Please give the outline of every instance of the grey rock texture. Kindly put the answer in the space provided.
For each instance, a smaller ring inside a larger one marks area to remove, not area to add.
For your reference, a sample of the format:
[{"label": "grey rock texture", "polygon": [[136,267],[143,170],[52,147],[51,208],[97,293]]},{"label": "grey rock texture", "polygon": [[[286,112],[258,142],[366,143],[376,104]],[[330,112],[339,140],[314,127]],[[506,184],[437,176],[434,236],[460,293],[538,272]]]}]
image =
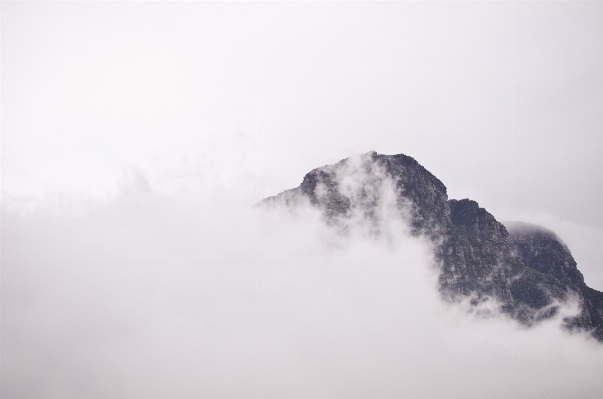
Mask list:
[{"label": "grey rock texture", "polygon": [[566,301],[570,292],[567,287],[552,276],[528,267],[510,244],[508,230],[489,213],[474,201],[465,199],[448,201],[451,211],[450,224],[446,238],[438,249],[437,257],[441,260],[441,269],[440,280],[442,292],[451,300],[459,300],[463,297],[471,297],[474,304],[493,298],[499,302],[502,310],[528,325],[542,319],[554,316],[558,310],[558,304]]},{"label": "grey rock texture", "polygon": [[469,301],[479,312],[479,305],[493,299],[498,306],[497,312],[504,312],[528,326],[557,314],[562,304],[570,300],[577,300],[581,308],[578,316],[565,319],[567,329],[588,331],[596,338],[603,342],[603,294],[586,286],[567,247],[552,232],[538,226],[516,223],[502,224],[473,200],[449,200],[445,185],[411,157],[401,154],[391,156],[371,152],[361,156],[344,159],[336,164],[314,169],[305,176],[300,186],[261,201],[258,206],[277,204],[288,206],[306,203],[321,210],[327,223],[342,227],[354,215],[361,214],[364,219],[379,222],[384,185],[395,193],[397,210],[411,225],[411,234],[427,236],[432,242],[439,271],[440,292],[444,300],[451,302]]},{"label": "grey rock texture", "polygon": [[571,254],[569,249],[557,236],[554,232],[540,226],[521,222],[505,222],[509,232],[509,241],[516,255],[530,268],[553,277],[574,293],[579,301],[581,311],[578,316],[567,321],[568,327],[572,329],[583,329],[590,330],[597,339],[603,341],[603,294],[587,286],[584,282],[584,278]]}]

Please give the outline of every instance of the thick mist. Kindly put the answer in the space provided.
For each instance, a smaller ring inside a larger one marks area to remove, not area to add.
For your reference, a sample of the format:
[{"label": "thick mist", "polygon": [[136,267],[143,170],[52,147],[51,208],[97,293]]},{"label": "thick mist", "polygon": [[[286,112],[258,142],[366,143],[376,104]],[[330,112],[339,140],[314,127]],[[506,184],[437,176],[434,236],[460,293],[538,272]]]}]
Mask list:
[{"label": "thick mist", "polygon": [[[368,223],[361,212],[348,220],[345,227],[326,224],[319,212],[302,203],[293,208],[279,207],[195,206],[170,197],[121,195],[111,202],[91,204],[77,213],[48,208],[26,213],[2,209],[2,382],[0,394],[4,398],[196,398],[200,397],[325,398],[402,398],[536,398],[599,397],[603,384],[598,376],[603,366],[603,346],[588,338],[562,331],[559,318],[527,330],[503,315],[485,318],[461,306],[442,302],[436,286],[437,270],[428,240],[410,235],[403,207],[412,205],[393,203],[392,185],[380,181],[377,223]],[[350,174],[349,187],[353,189],[356,179]]]}]

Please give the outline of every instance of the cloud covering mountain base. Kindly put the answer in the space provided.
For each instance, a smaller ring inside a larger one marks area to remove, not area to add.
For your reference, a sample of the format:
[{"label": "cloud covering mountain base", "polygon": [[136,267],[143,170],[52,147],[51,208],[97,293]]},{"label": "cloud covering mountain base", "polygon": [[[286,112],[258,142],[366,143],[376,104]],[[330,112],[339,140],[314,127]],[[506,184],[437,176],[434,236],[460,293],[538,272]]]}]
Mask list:
[{"label": "cloud covering mountain base", "polygon": [[568,307],[557,317],[528,330],[503,315],[484,318],[462,306],[450,306],[440,300],[431,242],[423,237],[408,234],[410,228],[404,220],[389,218],[380,235],[359,223],[343,232],[323,222],[319,213],[307,207],[266,211],[214,206],[201,209],[157,197],[145,200],[122,198],[110,204],[96,206],[76,216],[39,211],[28,215],[2,211],[2,398],[196,398],[200,397],[327,398],[403,397],[416,398],[537,398],[598,397],[603,386],[599,376],[603,363],[603,346],[584,335],[566,333],[559,328],[562,316],[576,310]]}]

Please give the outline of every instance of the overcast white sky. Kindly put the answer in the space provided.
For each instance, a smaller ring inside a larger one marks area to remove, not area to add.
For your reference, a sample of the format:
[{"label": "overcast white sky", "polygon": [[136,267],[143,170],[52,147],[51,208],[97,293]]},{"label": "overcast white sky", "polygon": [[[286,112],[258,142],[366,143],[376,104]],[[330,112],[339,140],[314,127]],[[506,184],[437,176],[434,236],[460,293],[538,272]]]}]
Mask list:
[{"label": "overcast white sky", "polygon": [[[494,392],[502,397],[600,396],[600,352],[574,336],[571,340],[548,325],[529,336],[509,323],[455,324],[445,318],[431,286],[418,282],[421,267],[430,263],[423,243],[399,236],[406,253],[386,252],[366,245],[342,260],[321,247],[313,226],[304,231],[309,237],[288,241],[285,227],[283,245],[268,240],[270,250],[307,254],[307,246],[316,245],[317,262],[296,256],[249,262],[240,260],[254,251],[255,217],[215,209],[217,203],[248,207],[263,198],[297,186],[309,170],[369,150],[412,156],[447,185],[450,198],[474,198],[500,220],[516,219],[541,223],[557,232],[569,245],[589,285],[603,291],[603,259],[599,250],[603,237],[603,2],[469,2],[1,2],[1,185],[2,197],[3,395],[20,398],[151,397],[249,396],[280,397],[294,391],[302,397],[366,396],[363,390],[397,398],[403,384],[417,397],[484,397]],[[376,265],[361,260],[388,255]]]},{"label": "overcast white sky", "polygon": [[[124,168],[139,168],[156,191],[190,189],[209,179],[220,180],[227,195],[249,203],[298,185],[307,171],[353,154],[374,150],[387,154],[404,153],[414,157],[445,183],[452,198],[471,197],[489,209],[509,207],[516,211],[540,211],[603,228],[603,183],[601,161],[603,122],[603,4],[599,2],[496,2],[166,3],[20,3],[2,2],[2,187],[4,199],[61,192],[96,196],[115,193]],[[168,176],[179,171],[179,180]]]}]

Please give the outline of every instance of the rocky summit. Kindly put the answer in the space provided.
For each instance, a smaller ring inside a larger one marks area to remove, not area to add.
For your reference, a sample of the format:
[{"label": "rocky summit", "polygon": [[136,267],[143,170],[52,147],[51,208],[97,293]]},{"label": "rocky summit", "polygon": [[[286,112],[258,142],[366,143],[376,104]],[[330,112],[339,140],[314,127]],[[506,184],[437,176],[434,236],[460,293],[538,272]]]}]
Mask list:
[{"label": "rocky summit", "polygon": [[503,312],[527,326],[557,315],[562,305],[570,302],[579,304],[577,315],[564,318],[564,327],[571,331],[586,331],[603,343],[603,294],[587,286],[567,246],[551,231],[539,226],[518,222],[501,223],[475,201],[448,199],[446,186],[413,158],[402,154],[386,155],[370,152],[363,155],[347,158],[335,164],[314,169],[305,176],[300,186],[260,201],[259,206],[282,205],[292,207],[305,203],[321,211],[326,222],[345,231],[346,222],[361,215],[363,219],[378,224],[387,190],[394,194],[394,210],[410,224],[411,234],[425,236],[432,242],[439,271],[439,289],[443,299],[452,303],[466,301],[478,312],[492,312],[491,307],[481,305],[496,303],[495,312]]}]

